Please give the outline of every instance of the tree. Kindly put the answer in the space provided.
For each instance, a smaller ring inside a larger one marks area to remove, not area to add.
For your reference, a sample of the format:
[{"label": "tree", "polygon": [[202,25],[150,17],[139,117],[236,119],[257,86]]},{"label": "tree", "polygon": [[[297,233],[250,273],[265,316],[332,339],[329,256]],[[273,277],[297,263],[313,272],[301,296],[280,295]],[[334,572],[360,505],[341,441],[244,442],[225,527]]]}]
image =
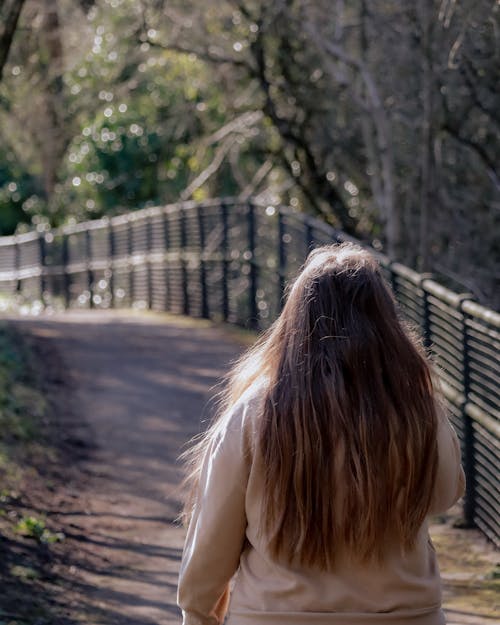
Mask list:
[{"label": "tree", "polygon": [[15,36],[0,93],[0,163],[5,180],[0,182],[0,203],[20,211],[24,219],[48,220],[54,224],[173,200],[229,194],[246,198],[251,194],[266,202],[283,202],[318,215],[413,267],[436,272],[453,287],[470,290],[482,301],[495,302],[495,274],[500,267],[498,234],[499,208],[499,82],[498,7],[492,0],[424,0],[403,4],[394,0],[287,0],[208,0],[202,5],[192,0],[27,1],[20,20],[24,37]]}]

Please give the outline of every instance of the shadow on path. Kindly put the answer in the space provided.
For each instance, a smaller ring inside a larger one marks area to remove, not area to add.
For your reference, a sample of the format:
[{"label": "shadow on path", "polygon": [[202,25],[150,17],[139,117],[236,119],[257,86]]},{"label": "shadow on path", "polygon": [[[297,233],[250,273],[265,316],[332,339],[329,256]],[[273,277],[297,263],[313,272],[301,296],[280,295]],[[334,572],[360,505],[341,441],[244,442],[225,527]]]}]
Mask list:
[{"label": "shadow on path", "polygon": [[[75,311],[49,317],[15,319],[16,325],[47,353],[47,367],[51,367],[50,353],[57,354],[57,367],[62,368],[58,420],[74,454],[69,459],[64,487],[45,503],[40,504],[40,512],[65,530],[64,559],[55,575],[69,583],[55,584],[53,600],[62,619],[50,625],[167,625],[181,622],[175,599],[178,570],[185,531],[176,523],[181,504],[179,456],[188,440],[203,428],[210,415],[208,401],[214,386],[243,348],[228,333],[205,322],[168,316],[107,311]],[[432,528],[444,574],[448,624],[453,625],[478,625],[498,623],[483,599],[472,607],[473,586],[463,588],[454,582],[455,570],[466,568],[463,550],[487,551],[478,536],[464,530],[450,530],[447,525],[436,525]],[[482,569],[467,564],[472,582]]]},{"label": "shadow on path", "polygon": [[72,582],[56,599],[72,621],[92,625],[164,625],[181,622],[175,599],[177,576],[185,531],[174,522],[180,511],[180,468],[177,459],[187,441],[203,427],[202,419],[210,418],[207,403],[213,388],[242,348],[221,330],[199,322],[173,318],[167,323],[160,317],[104,311],[78,311],[48,317],[16,319],[15,324],[37,342],[48,344],[56,350],[64,368],[64,377],[71,388],[70,405],[62,406],[60,420],[78,451],[78,471],[69,470],[67,483],[59,499],[43,511],[66,529],[65,565]]}]

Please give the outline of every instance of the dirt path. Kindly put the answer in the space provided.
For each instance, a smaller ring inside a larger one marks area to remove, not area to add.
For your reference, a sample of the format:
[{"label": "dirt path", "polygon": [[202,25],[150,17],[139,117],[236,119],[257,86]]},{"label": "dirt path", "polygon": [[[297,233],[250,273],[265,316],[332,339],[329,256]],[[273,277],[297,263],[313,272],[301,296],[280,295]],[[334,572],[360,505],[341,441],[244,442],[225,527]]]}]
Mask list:
[{"label": "dirt path", "polygon": [[[227,364],[241,352],[241,345],[226,332],[207,323],[160,315],[111,312],[75,312],[62,315],[15,321],[26,331],[58,354],[64,370],[62,376],[70,385],[70,391],[63,394],[68,404],[61,415],[62,425],[67,424],[75,454],[74,466],[68,466],[66,485],[47,506],[48,513],[65,532],[64,550],[66,555],[60,573],[62,578],[71,578],[71,584],[62,586],[59,604],[66,606],[68,619],[60,622],[93,625],[168,625],[181,622],[175,600],[177,573],[181,555],[184,532],[175,522],[180,509],[178,486],[181,474],[177,459],[184,445],[202,426],[200,420],[213,386],[227,369]],[[476,581],[494,566],[491,551],[479,535],[435,526],[434,531],[445,565],[445,598],[449,606],[449,624],[477,625],[498,623],[491,611],[493,595],[471,603]],[[459,552],[470,547],[480,551],[480,565],[468,564],[470,573],[454,573],[461,564]]]},{"label": "dirt path", "polygon": [[167,324],[158,317],[131,314],[74,312],[63,315],[18,322],[34,336],[50,342],[61,356],[73,389],[71,405],[67,406],[68,418],[83,424],[71,427],[77,445],[87,449],[87,458],[80,467],[85,476],[83,483],[68,483],[54,513],[54,520],[65,526],[67,539],[71,544],[71,617],[89,625],[164,625],[180,622],[175,600],[177,574],[183,540],[183,531],[174,521],[180,510],[178,488],[180,473],[177,459],[186,441],[200,429],[200,418],[212,388],[241,348],[220,331],[180,319]]}]

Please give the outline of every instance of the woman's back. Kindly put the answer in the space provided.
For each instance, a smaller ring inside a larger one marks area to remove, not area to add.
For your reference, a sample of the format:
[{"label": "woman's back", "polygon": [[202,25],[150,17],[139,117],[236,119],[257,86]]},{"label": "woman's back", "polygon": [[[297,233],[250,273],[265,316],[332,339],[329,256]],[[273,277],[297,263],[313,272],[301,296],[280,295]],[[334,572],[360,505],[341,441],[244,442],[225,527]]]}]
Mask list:
[{"label": "woman's back", "polygon": [[193,504],[179,583],[179,600],[187,623],[222,623],[229,597],[229,581],[237,570],[228,621],[229,625],[252,623],[332,623],[407,622],[435,625],[441,622],[439,576],[425,521],[427,514],[444,510],[462,494],[463,479],[456,435],[438,409],[429,367],[421,350],[399,322],[392,299],[371,256],[355,246],[326,247],[314,252],[291,290],[282,314],[271,330],[232,372],[220,416],[194,452]]},{"label": "woman's back", "polygon": [[[265,469],[256,455],[250,462],[245,498],[245,543],[233,591],[228,625],[244,625],[248,623],[275,623],[281,625],[287,623],[337,623],[359,625],[366,623],[407,622],[434,625],[442,623],[440,578],[434,549],[428,535],[427,524],[423,522],[412,550],[403,555],[399,544],[387,540],[382,561],[360,562],[340,546],[332,571],[313,568],[304,569],[301,565],[277,561],[269,550],[269,537],[261,534],[259,529],[263,515],[261,494]],[[464,483],[457,438],[444,417],[438,429],[438,446],[440,458],[433,497],[431,512],[437,514],[447,509],[463,494]],[[256,388],[243,399],[241,426],[237,415],[234,424],[235,431],[256,430],[254,419],[258,418],[261,389]],[[340,484],[324,482],[323,487],[335,500]],[[243,447],[238,455],[249,458]],[[223,541],[227,546],[227,534],[223,533]],[[226,475],[234,475],[227,466]]]}]

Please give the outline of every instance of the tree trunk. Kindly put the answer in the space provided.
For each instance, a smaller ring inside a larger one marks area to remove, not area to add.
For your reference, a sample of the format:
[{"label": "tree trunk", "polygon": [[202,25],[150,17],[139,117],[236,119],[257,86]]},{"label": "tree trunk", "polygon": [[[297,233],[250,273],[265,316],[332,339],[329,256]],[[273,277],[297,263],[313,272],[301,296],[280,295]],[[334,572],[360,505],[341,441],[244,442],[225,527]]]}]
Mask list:
[{"label": "tree trunk", "polygon": [[65,150],[63,87],[63,51],[57,2],[53,0],[44,0],[43,12],[43,20],[40,44],[46,49],[48,62],[45,68],[45,82],[43,96],[43,113],[44,117],[41,125],[43,134],[41,138],[43,166],[44,188],[47,200],[52,196],[57,180],[57,171]]},{"label": "tree trunk", "polygon": [[418,5],[421,29],[422,61],[422,121],[420,159],[420,204],[419,243],[419,271],[424,272],[430,271],[431,267],[430,250],[430,225],[429,220],[433,199],[433,162],[434,158],[433,139],[434,80],[432,62],[432,0],[420,0]]}]

